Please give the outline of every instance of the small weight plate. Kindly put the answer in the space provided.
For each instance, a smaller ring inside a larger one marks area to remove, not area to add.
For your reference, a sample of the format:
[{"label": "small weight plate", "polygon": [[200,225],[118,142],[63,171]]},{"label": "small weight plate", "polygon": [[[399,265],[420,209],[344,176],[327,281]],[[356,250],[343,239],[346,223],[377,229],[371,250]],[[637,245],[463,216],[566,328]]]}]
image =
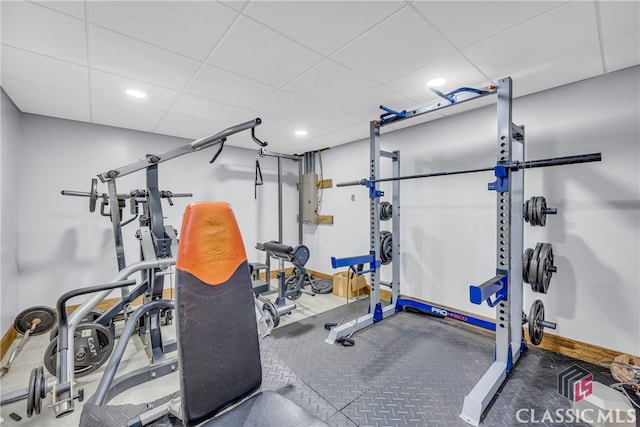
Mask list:
[{"label": "small weight plate", "polygon": [[89,198],[89,208],[90,212],[94,212],[96,207],[96,203],[98,198],[97,187],[97,179],[92,177],[91,184]]},{"label": "small weight plate", "polygon": [[[114,336],[108,328],[98,323],[80,323],[75,329],[73,347],[68,350],[75,352],[82,348],[86,350],[80,358],[78,354],[75,354],[74,373],[76,377],[81,377],[89,374],[100,368],[109,359],[114,347]],[[57,364],[58,342],[57,337],[50,342],[45,352],[44,361],[45,368],[53,375],[57,375]]]},{"label": "small weight plate", "polygon": [[534,250],[530,248],[527,248],[523,254],[522,266],[523,276],[523,280],[525,283],[529,283],[529,278],[528,278],[531,260]]},{"label": "small weight plate", "polygon": [[538,283],[538,279],[537,275],[539,259],[539,254],[542,247],[542,243],[537,243],[530,261],[528,275],[528,282],[532,287],[533,290],[536,291]]},{"label": "small weight plate", "polygon": [[541,197],[540,210],[540,214],[539,212],[540,218],[540,225],[545,227],[546,223],[546,215],[545,210],[547,209],[546,200],[544,197]]},{"label": "small weight plate", "polygon": [[14,323],[14,327],[19,334],[24,334],[31,329],[33,320],[39,319],[39,322],[32,333],[29,335],[38,335],[47,332],[55,325],[57,318],[55,311],[49,307],[41,306],[36,306],[24,310],[16,316]]},{"label": "small weight plate", "polygon": [[538,346],[541,342],[544,334],[544,329],[539,323],[539,321],[544,320],[544,306],[542,300],[535,300],[530,309],[528,320],[528,330],[530,342],[534,345]]},{"label": "small weight plate", "polygon": [[553,254],[552,245],[548,243],[545,243],[540,253],[540,259],[538,269],[538,274],[539,282],[538,286],[539,290],[538,292],[546,294],[548,289],[553,272],[550,267],[553,267],[554,258]]},{"label": "small weight plate", "polygon": [[274,328],[278,326],[280,321],[280,317],[276,307],[275,306],[271,301],[268,301],[263,304],[263,312],[267,313],[271,319],[272,323],[272,327]]}]

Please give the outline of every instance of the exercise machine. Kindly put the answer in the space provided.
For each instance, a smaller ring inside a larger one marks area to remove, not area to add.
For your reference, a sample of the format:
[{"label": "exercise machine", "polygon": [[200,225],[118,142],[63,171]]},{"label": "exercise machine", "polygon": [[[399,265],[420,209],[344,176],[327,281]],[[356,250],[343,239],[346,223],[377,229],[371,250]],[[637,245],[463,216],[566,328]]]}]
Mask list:
[{"label": "exercise machine", "polygon": [[[74,400],[84,398],[82,389],[76,390],[75,377],[110,361],[98,388],[99,393],[114,395],[136,385],[176,370],[177,358],[169,358],[165,355],[176,350],[175,340],[164,340],[161,334],[160,324],[174,308],[173,301],[162,299],[163,278],[175,263],[173,252],[177,243],[175,230],[164,225],[160,198],[177,197],[172,193],[159,191],[157,184],[158,164],[174,158],[214,146],[220,147],[210,162],[214,162],[220,153],[228,136],[250,129],[252,138],[260,147],[268,144],[255,137],[255,128],[262,123],[259,118],[234,126],[165,153],[149,155],[144,159],[99,174],[98,178],[108,186],[108,196],[98,196],[96,180],[92,180],[90,193],[69,195],[89,197],[90,211],[94,211],[99,197],[105,202],[101,209],[111,220],[119,272],[111,281],[105,284],[66,293],[58,301],[58,333],[50,347],[55,348],[47,357],[55,357],[55,379],[45,379],[42,367],[33,368],[28,388],[3,395],[0,405],[27,398],[27,414],[39,413],[42,400],[48,393],[52,393],[52,406],[57,418],[74,411]],[[147,175],[147,189],[138,191],[129,195],[141,211],[137,212],[140,224],[139,234],[141,261],[126,265],[122,233],[122,213],[126,198],[117,192],[116,179],[144,169]],[[137,331],[142,331],[151,365],[113,379],[129,338]],[[115,289],[121,289],[122,301],[110,310],[87,322],[92,310]],[[122,311],[127,321],[115,349],[111,332],[102,322]],[[67,316],[66,303],[69,299],[81,295],[89,295],[88,299]],[[143,296],[143,304],[131,313],[127,307],[137,296]],[[128,278],[139,271],[142,277],[140,283]],[[109,215],[104,210],[105,206],[109,206]],[[136,285],[133,291],[129,291],[131,285]]]},{"label": "exercise machine", "polygon": [[[248,264],[240,232],[230,205],[223,202],[202,202],[189,205],[186,209],[181,227],[183,235],[178,251],[176,269],[176,320],[178,345],[180,394],[166,403],[155,407],[129,421],[128,425],[144,426],[170,413],[182,420],[183,425],[227,426],[232,425],[249,425],[280,426],[287,425],[320,427],[327,425],[284,396],[272,391],[259,391],[262,380],[260,345],[255,321]],[[207,257],[206,247],[222,247],[229,256],[223,258]],[[97,394],[87,403],[102,406],[108,402],[106,396]],[[192,259],[207,259],[200,263],[193,263]],[[225,231],[213,233],[212,229]]]},{"label": "exercise machine", "polygon": [[[522,330],[523,322],[528,324],[532,343],[537,344],[541,341],[544,328],[555,328],[555,324],[544,319],[544,308],[541,301],[535,301],[527,315],[523,314],[523,274],[531,275],[534,291],[545,290],[554,268],[552,251],[549,246],[537,245],[533,252],[525,252],[523,242],[523,220],[541,226],[546,214],[552,213],[539,198],[524,204],[524,170],[531,168],[546,167],[600,161],[601,153],[588,154],[528,161],[524,159],[524,127],[512,122],[512,80],[508,77],[481,89],[463,87],[447,93],[436,91],[445,101],[411,110],[396,111],[381,105],[383,112],[379,120],[370,122],[370,177],[356,181],[341,183],[338,187],[361,185],[368,188],[370,201],[370,253],[362,256],[331,260],[334,268],[368,263],[371,281],[369,312],[355,320],[331,329],[326,341],[331,344],[354,332],[378,322],[407,307],[461,321],[495,331],[495,349],[494,362],[469,394],[465,397],[461,417],[465,422],[478,426],[482,415],[526,348]],[[400,254],[399,250],[400,190],[398,183],[403,180],[481,172],[493,170],[496,180],[488,184],[489,191],[496,191],[496,275],[480,284],[470,286],[470,301],[475,304],[486,303],[497,310],[495,323],[447,308],[433,305],[400,296]],[[497,114],[496,165],[471,169],[400,176],[400,152],[380,151],[380,129],[384,126],[487,96],[497,96]],[[380,179],[380,163],[382,158],[392,159],[392,177]],[[387,205],[380,199],[385,195],[380,189],[380,182],[392,182],[392,205]],[[387,264],[392,264],[392,282],[386,285],[380,281],[380,269]],[[380,287],[391,285],[391,302],[383,308],[380,298]],[[380,220],[392,219],[392,232],[381,230]],[[523,258],[527,267],[523,271]]]}]

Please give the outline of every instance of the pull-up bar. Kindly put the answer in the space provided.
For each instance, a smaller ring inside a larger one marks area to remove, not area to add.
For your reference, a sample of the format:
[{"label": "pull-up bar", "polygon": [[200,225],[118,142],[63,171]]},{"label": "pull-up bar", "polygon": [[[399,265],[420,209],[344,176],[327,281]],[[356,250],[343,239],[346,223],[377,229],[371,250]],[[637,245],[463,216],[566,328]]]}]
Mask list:
[{"label": "pull-up bar", "polygon": [[[499,165],[511,170],[526,169],[582,163],[601,161],[602,159],[601,153],[591,153],[587,154],[561,157],[541,159],[528,161],[519,162],[503,165]],[[383,178],[371,180],[363,179],[356,181],[345,182],[336,184],[337,187],[343,187],[361,185],[366,186],[373,183],[433,177],[455,175],[495,170],[495,166],[472,169],[437,172],[387,178]]]}]

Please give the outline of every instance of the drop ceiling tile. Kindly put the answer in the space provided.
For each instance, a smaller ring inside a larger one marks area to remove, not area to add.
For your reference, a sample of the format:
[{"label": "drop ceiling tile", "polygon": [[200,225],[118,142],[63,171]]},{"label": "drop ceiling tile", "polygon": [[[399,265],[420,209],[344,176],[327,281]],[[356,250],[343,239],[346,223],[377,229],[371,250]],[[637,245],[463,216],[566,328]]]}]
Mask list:
[{"label": "drop ceiling tile", "polygon": [[338,132],[333,132],[328,134],[312,139],[306,142],[307,148],[305,148],[305,151],[316,150],[333,147],[344,144],[349,143],[355,140],[350,136],[342,134]]},{"label": "drop ceiling tile", "polygon": [[286,85],[283,89],[289,92],[324,103],[328,105],[333,105],[339,108],[339,103],[342,99],[362,93],[376,86],[375,82],[365,78],[330,60],[325,60],[320,64],[307,72],[292,82]]},{"label": "drop ceiling tile", "polygon": [[91,26],[90,33],[91,44],[90,55],[91,67],[104,71],[172,89],[182,90],[200,67],[200,63],[181,55],[151,45],[96,26]]},{"label": "drop ceiling tile", "polygon": [[[91,94],[98,97],[111,98],[117,101],[133,105],[161,110],[168,110],[177,98],[180,92],[178,92],[153,85],[129,78],[107,73],[97,70],[91,70]],[[130,89],[142,91],[148,95],[144,98],[135,98],[127,95],[126,91]]]},{"label": "drop ceiling tile", "polygon": [[600,11],[602,30],[604,40],[608,41],[621,36],[640,31],[640,2],[636,1],[599,1],[598,4]]},{"label": "drop ceiling tile", "polygon": [[209,136],[215,134],[223,129],[223,124],[198,118],[171,113],[167,113],[157,126],[155,127],[154,132],[194,140]]},{"label": "drop ceiling tile", "polygon": [[594,4],[590,2],[571,2],[483,41],[464,49],[464,53],[471,60],[490,78],[498,78],[517,70],[541,63],[545,63],[581,50],[599,43]]},{"label": "drop ceiling tile", "polygon": [[85,19],[85,2],[83,1],[71,0],[73,1],[63,1],[57,0],[53,1],[49,0],[43,1],[33,1],[33,3],[67,14],[80,19]]},{"label": "drop ceiling tile", "polygon": [[250,3],[250,1],[238,0],[231,0],[227,1],[221,1],[219,2],[235,10],[239,10],[243,9],[246,5]]},{"label": "drop ceiling tile", "polygon": [[92,118],[92,122],[99,124],[148,132],[152,132],[164,115],[164,111],[133,104],[125,100],[119,100],[111,98],[107,98],[96,96],[91,97]]},{"label": "drop ceiling tile", "polygon": [[345,66],[378,82],[386,82],[415,69],[437,61],[454,52],[454,48],[444,39],[413,9],[408,6],[397,13],[330,57]]},{"label": "drop ceiling tile", "polygon": [[275,87],[281,86],[322,60],[324,58],[286,37],[248,18],[244,17],[239,19],[210,60],[209,63],[218,67]]},{"label": "drop ceiling tile", "polygon": [[445,85],[437,89],[446,92],[464,86],[470,86],[475,87],[476,84],[482,82],[481,86],[487,86],[489,82],[486,76],[484,76],[465,58],[461,54],[455,53],[447,58],[417,70],[386,83],[385,86],[392,89],[408,98],[415,100],[421,104],[439,99],[427,86],[427,82],[432,79],[441,77],[446,79]]},{"label": "drop ceiling tile", "polygon": [[77,64],[87,65],[87,44],[84,21],[80,20],[39,5],[23,1],[3,1],[2,6],[2,13],[1,38],[3,44],[70,61]]},{"label": "drop ceiling tile", "polygon": [[640,64],[640,32],[635,32],[623,37],[617,38],[605,43],[606,68],[608,72],[614,71]]},{"label": "drop ceiling tile", "polygon": [[215,101],[243,108],[246,108],[260,101],[274,91],[274,89],[263,84],[211,66],[203,66],[188,87],[186,92],[193,95],[203,97]]},{"label": "drop ceiling tile", "polygon": [[319,103],[281,90],[278,90],[264,100],[252,107],[252,111],[263,112],[292,121],[302,120],[327,107]]},{"label": "drop ceiling tile", "polygon": [[368,139],[370,136],[370,122],[362,122],[362,123],[349,127],[340,130],[340,133],[345,135],[351,137],[354,141],[364,139]]},{"label": "drop ceiling tile", "polygon": [[243,111],[239,108],[183,93],[173,105],[170,112],[181,115],[194,117],[207,121],[214,121],[223,123],[235,117]]},{"label": "drop ceiling tile", "polygon": [[[280,118],[272,115],[250,110],[246,110],[225,123],[226,128],[237,124],[244,123],[260,117],[262,123],[255,128],[255,133],[258,139],[264,140],[265,135],[273,134],[286,126],[292,125],[293,121]],[[267,138],[266,141],[271,142]]]},{"label": "drop ceiling tile", "polygon": [[256,19],[273,29],[325,55],[330,54],[369,29],[403,6],[403,2],[376,1],[372,2],[356,1],[296,1],[266,2],[258,1],[253,3],[246,9],[245,14]]},{"label": "drop ceiling tile", "polygon": [[503,31],[565,3],[561,1],[419,1],[411,3],[420,13],[450,41],[458,48],[463,48]]},{"label": "drop ceiling tile", "polygon": [[90,19],[92,23],[158,46],[180,53],[199,60],[205,60],[226,32],[238,13],[229,8],[216,2],[198,1],[89,1]]},{"label": "drop ceiling tile", "polygon": [[602,74],[603,68],[599,46],[594,46],[556,60],[534,65],[515,72],[511,76],[513,80],[513,96],[518,97],[570,83]]},{"label": "drop ceiling tile", "polygon": [[87,67],[56,59],[28,51],[13,48],[5,45],[2,49],[2,75],[3,79],[7,77],[76,92],[89,94],[89,73]]},{"label": "drop ceiling tile", "polygon": [[19,110],[29,113],[71,120],[90,122],[89,95],[80,93],[31,83],[8,78],[3,78],[2,87]]},{"label": "drop ceiling tile", "polygon": [[328,132],[336,132],[342,129],[349,128],[361,123],[368,123],[367,119],[350,113],[337,110],[334,108],[327,107],[327,108],[305,119],[299,121],[298,123],[303,126],[307,126],[321,128]]}]

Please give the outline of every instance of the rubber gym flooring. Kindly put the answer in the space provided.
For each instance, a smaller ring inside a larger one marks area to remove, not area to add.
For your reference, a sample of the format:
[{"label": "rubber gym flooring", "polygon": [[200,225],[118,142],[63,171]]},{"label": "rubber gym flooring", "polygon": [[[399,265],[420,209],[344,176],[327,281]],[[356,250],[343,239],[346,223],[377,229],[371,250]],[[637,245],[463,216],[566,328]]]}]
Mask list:
[{"label": "rubber gym flooring", "polygon": [[[351,320],[366,312],[368,301],[362,300],[276,329],[261,342],[263,369],[263,390],[275,390],[293,400],[332,426],[468,426],[459,418],[464,398],[491,364],[494,339],[492,334],[451,321],[417,313],[401,312],[355,334],[353,347],[326,344],[325,323]],[[615,382],[607,369],[530,346],[487,411],[481,425],[488,426],[505,426],[528,425],[530,409],[540,416],[547,410],[570,408],[571,402],[556,391],[557,374],[575,364],[592,373],[594,381],[609,384]],[[108,406],[98,409],[87,402],[84,406],[80,425],[89,427],[122,425],[145,409],[145,405]],[[571,426],[587,426],[582,423],[554,423],[546,421],[536,425]],[[176,421],[166,417],[153,424],[157,426],[171,425]],[[525,410],[519,420],[516,414],[519,409]]]}]

